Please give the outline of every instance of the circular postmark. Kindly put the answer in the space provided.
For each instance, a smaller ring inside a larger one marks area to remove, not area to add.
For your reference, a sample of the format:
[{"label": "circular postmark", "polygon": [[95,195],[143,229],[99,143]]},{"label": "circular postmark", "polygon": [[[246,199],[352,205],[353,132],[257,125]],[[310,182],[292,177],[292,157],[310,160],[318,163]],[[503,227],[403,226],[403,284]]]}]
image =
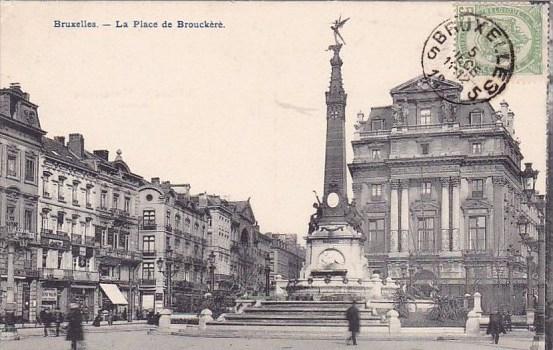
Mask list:
[{"label": "circular postmark", "polygon": [[[434,28],[424,43],[421,59],[421,63],[424,77],[428,80],[431,88],[443,99],[451,103],[460,104],[474,104],[488,101],[498,95],[504,90],[513,74],[515,63],[515,57],[513,45],[505,30],[492,20],[484,16],[472,13],[461,13],[454,17],[444,21]],[[454,82],[445,88],[436,81],[445,81]],[[488,67],[490,62],[494,62],[491,70],[483,69],[484,65]],[[459,46],[459,39],[462,35],[464,44]]]}]

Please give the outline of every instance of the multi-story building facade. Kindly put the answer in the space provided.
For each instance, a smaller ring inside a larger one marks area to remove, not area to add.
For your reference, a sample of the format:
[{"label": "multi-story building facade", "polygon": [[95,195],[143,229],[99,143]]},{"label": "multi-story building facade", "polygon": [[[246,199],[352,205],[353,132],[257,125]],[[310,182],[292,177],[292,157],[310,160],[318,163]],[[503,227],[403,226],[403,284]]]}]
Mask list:
[{"label": "multi-story building facade", "polygon": [[203,193],[192,198],[199,207],[206,211],[208,215],[207,243],[206,256],[213,255],[213,282],[215,290],[231,290],[235,285],[234,272],[231,267],[231,233],[232,213],[227,201],[216,195],[210,195]]},{"label": "multi-story building facade", "polygon": [[301,270],[305,261],[305,248],[301,246],[297,243],[297,234],[266,233],[267,236],[271,238],[271,259],[272,257],[271,272],[272,275],[280,275],[283,279],[290,280],[299,278]]},{"label": "multi-story building facade", "polygon": [[203,209],[198,208],[196,204],[189,195],[190,185],[172,185],[169,181],[160,182],[160,178],[153,178],[151,182],[140,188],[140,211],[142,216],[139,236],[143,257],[141,268],[141,309],[149,309],[158,310],[164,307],[171,307],[179,311],[193,311],[193,306],[197,304],[206,291],[205,280],[207,268],[206,262],[208,242],[206,238],[208,230],[208,213]]},{"label": "multi-story building facade", "polygon": [[[418,77],[391,89],[392,105],[372,108],[367,120],[360,112],[353,143],[354,158],[349,167],[352,176],[355,204],[364,216],[363,229],[367,239],[365,248],[371,270],[385,274],[411,285],[414,293],[427,294],[434,288],[439,288],[441,293],[459,296],[476,289],[483,293],[483,307],[513,305],[518,309],[524,304],[523,294],[526,284],[526,275],[519,231],[519,217],[521,213],[523,190],[520,165],[523,157],[514,134],[514,114],[505,102],[501,103],[501,109],[496,112],[488,102],[472,104],[453,104],[441,99],[435,91],[453,101],[459,101],[459,86],[449,81],[434,81]],[[512,285],[510,294],[507,284]]]},{"label": "multi-story building facade", "polygon": [[[41,128],[38,116],[38,106],[30,102],[29,94],[23,92],[18,84],[13,84],[10,88],[0,89],[0,159],[0,314],[4,313],[9,293],[13,293],[15,306],[15,317],[27,320],[34,320],[37,314],[36,301],[40,292],[38,280],[36,242],[39,183],[38,166],[40,150],[42,146],[42,137],[45,133]],[[8,285],[8,268],[9,260],[13,261],[15,285]]]},{"label": "multi-story building facade", "polygon": [[109,161],[109,153],[105,150],[86,152],[84,145],[84,137],[80,134],[70,134],[67,143],[64,137],[57,137],[53,140],[44,137],[44,147],[40,163],[40,204],[39,237],[41,245],[39,252],[40,258],[38,262],[43,296],[39,303],[43,307],[58,306],[64,310],[70,301],[80,303],[86,317],[91,318],[101,309],[109,309],[120,315],[125,309],[130,316],[139,308],[137,269],[141,260],[141,255],[138,249],[138,231],[137,218],[138,188],[143,182],[141,177],[132,173],[118,150],[115,161]]}]

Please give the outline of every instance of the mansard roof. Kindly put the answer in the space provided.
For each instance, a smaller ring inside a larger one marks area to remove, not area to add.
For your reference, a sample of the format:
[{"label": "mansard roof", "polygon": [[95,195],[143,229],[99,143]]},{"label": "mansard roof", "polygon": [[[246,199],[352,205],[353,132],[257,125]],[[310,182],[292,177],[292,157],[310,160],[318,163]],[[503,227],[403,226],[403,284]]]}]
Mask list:
[{"label": "mansard roof", "polygon": [[73,166],[78,167],[84,170],[92,172],[94,171],[88,164],[84,162],[72,152],[65,146],[59,142],[55,140],[51,139],[47,137],[42,137],[43,145],[43,150],[44,154],[48,157],[62,162],[67,163]]}]

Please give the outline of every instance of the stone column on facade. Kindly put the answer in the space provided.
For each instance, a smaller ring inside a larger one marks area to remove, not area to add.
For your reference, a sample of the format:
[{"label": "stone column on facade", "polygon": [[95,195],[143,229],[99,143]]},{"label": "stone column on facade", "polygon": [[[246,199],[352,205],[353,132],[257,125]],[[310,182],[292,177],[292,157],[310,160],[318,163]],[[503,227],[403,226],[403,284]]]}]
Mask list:
[{"label": "stone column on facade", "polygon": [[452,251],[460,251],[464,237],[460,229],[460,213],[461,209],[460,200],[460,180],[457,178],[451,178],[452,192]]},{"label": "stone column on facade", "polygon": [[399,221],[398,223],[399,215],[399,206],[398,195],[399,181],[395,180],[391,182],[390,210],[390,218],[391,222],[390,227],[390,252],[398,252],[399,232]]},{"label": "stone column on facade", "polygon": [[409,219],[409,197],[408,193],[409,189],[409,179],[401,180],[401,233],[400,240],[401,252],[407,252],[409,247],[408,246],[408,241]]},{"label": "stone column on facade", "polygon": [[495,176],[492,178],[493,188],[493,209],[490,213],[490,228],[494,231],[490,232],[493,233],[493,240],[498,247],[503,247],[506,243],[505,236],[504,219],[507,214],[505,207],[504,195],[505,191],[505,186],[507,186],[507,182],[505,178],[501,176]]},{"label": "stone column on facade", "polygon": [[441,251],[445,252],[450,250],[450,239],[449,210],[450,206],[449,201],[449,178],[441,178],[440,181],[442,186],[441,191],[442,191],[441,196]]}]

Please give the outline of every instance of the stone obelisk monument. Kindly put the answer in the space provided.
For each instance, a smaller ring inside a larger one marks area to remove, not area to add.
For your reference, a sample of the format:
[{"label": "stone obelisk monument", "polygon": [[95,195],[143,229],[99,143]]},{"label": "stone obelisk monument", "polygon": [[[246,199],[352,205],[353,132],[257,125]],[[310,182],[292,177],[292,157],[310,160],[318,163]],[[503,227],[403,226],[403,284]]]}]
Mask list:
[{"label": "stone obelisk monument", "polygon": [[361,219],[354,205],[348,203],[347,188],[345,123],[346,115],[345,111],[347,96],[343,87],[341,67],[343,62],[340,56],[340,51],[343,46],[344,42],[339,30],[347,20],[338,19],[331,28],[334,32],[335,43],[328,48],[334,53],[330,61],[331,67],[330,87],[326,93],[326,101],[327,109],[326,118],[327,124],[323,197],[316,203],[317,213],[311,217],[310,228],[307,238],[307,248],[306,265],[304,269],[304,278],[314,278],[318,277],[333,278],[337,276],[351,280],[355,279],[359,280],[367,277],[367,261],[364,255],[363,244],[363,236],[361,232]]}]

